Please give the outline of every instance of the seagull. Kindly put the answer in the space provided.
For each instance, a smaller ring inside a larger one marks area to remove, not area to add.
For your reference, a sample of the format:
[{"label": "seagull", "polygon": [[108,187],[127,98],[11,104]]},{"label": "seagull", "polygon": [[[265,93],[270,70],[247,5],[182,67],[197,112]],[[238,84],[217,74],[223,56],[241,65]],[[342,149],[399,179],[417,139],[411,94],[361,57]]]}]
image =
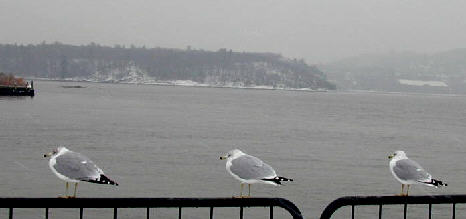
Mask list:
[{"label": "seagull", "polygon": [[[447,184],[439,180],[433,179],[431,175],[422,168],[419,164],[412,160],[407,157],[404,151],[396,151],[395,153],[387,157],[390,159],[389,165],[391,172],[396,179],[402,184],[401,192],[400,196],[408,196],[409,187],[413,184],[421,184],[438,188],[440,186],[447,186]],[[404,186],[407,185],[406,195],[404,192]]]},{"label": "seagull", "polygon": [[[108,178],[100,168],[93,163],[90,159],[83,155],[79,153],[71,151],[64,147],[59,147],[55,149],[50,153],[44,154],[44,157],[50,157],[49,166],[53,173],[59,178],[66,182],[66,194],[63,198],[75,198],[77,189],[78,182],[83,181],[100,184],[109,184],[113,185],[118,186],[118,183]],[[73,196],[68,196],[69,183],[73,183],[75,184]]]},{"label": "seagull", "polygon": [[[278,176],[273,168],[256,157],[247,154],[237,149],[229,151],[226,155],[220,157],[221,161],[222,160],[226,159],[226,169],[233,177],[241,182],[241,187],[240,198],[246,197],[250,197],[251,184],[258,183],[269,184],[277,186],[277,185],[281,185],[281,181],[293,181],[293,179],[289,179],[284,177]],[[248,196],[242,196],[244,184],[248,184]]]}]

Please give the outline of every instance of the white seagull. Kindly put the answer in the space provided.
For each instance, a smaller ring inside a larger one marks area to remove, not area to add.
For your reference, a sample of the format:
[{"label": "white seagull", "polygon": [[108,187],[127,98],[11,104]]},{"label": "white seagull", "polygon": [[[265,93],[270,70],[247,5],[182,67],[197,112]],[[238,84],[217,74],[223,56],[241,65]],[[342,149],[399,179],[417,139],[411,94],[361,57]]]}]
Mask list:
[{"label": "white seagull", "polygon": [[[226,155],[220,157],[221,160],[226,159],[226,169],[233,177],[241,182],[241,188],[240,197],[250,197],[250,190],[251,184],[258,183],[269,184],[277,186],[281,184],[281,181],[293,181],[293,179],[289,179],[284,177],[278,176],[273,168],[259,159],[253,156],[244,153],[237,149],[229,151]],[[248,190],[249,188],[248,196],[242,196],[244,184],[248,184]]]},{"label": "white seagull", "polygon": [[[391,172],[396,179],[402,184],[401,192],[400,196],[408,196],[409,189],[410,185],[415,184],[421,184],[438,188],[440,186],[447,186],[447,184],[439,180],[433,179],[431,175],[422,168],[419,164],[412,160],[407,157],[404,151],[397,151],[388,157],[390,160],[389,165]],[[404,192],[404,186],[407,185],[406,195]]]},{"label": "white seagull", "polygon": [[[100,184],[109,184],[118,186],[118,183],[117,183],[105,176],[103,171],[97,166],[87,157],[79,153],[71,151],[64,147],[59,147],[55,149],[50,153],[44,154],[44,157],[50,157],[49,166],[53,173],[59,178],[66,182],[66,193],[65,198],[75,198],[76,194],[77,186],[78,182],[83,181]],[[73,196],[68,196],[69,183],[75,183],[74,194]]]}]

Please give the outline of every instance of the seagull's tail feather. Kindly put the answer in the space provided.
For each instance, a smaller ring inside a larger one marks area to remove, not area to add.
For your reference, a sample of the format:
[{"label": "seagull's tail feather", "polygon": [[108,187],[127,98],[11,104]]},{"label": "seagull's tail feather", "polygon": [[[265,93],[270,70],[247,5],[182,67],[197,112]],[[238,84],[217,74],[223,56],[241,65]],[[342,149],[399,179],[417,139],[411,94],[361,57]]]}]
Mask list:
[{"label": "seagull's tail feather", "polygon": [[100,180],[101,181],[105,184],[108,184],[118,186],[119,184],[114,181],[110,179],[106,176],[102,174],[101,173]]},{"label": "seagull's tail feather", "polygon": [[443,181],[438,180],[434,179],[433,180],[432,178],[430,182],[424,182],[425,184],[436,187],[447,186],[448,186],[448,184],[443,182]]},{"label": "seagull's tail feather", "polygon": [[101,174],[99,178],[95,179],[83,179],[83,181],[92,182],[90,183],[104,184],[108,184],[117,186],[120,185],[106,176],[102,174]]},{"label": "seagull's tail feather", "polygon": [[261,179],[265,181],[270,181],[276,183],[277,185],[281,185],[282,184],[281,181],[293,181],[293,179],[289,178],[282,177],[280,176],[276,176],[276,177],[268,179]]}]

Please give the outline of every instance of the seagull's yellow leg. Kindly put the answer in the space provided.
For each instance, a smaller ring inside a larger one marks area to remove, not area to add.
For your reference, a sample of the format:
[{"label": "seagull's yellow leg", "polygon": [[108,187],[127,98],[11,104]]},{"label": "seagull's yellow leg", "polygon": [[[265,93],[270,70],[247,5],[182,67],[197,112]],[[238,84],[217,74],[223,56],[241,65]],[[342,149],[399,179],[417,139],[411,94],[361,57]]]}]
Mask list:
[{"label": "seagull's yellow leg", "polygon": [[404,196],[404,184],[401,184],[401,194],[398,196]]},{"label": "seagull's yellow leg", "polygon": [[57,197],[59,198],[67,198],[68,196],[68,192],[69,184],[67,181],[65,184],[65,194],[62,196]]},{"label": "seagull's yellow leg", "polygon": [[74,191],[74,195],[71,197],[76,198],[77,188],[78,183],[76,181]]},{"label": "seagull's yellow leg", "polygon": [[244,184],[242,182],[241,185],[240,197],[242,197],[243,187],[244,189]]},{"label": "seagull's yellow leg", "polygon": [[409,192],[410,185],[408,183],[406,193],[405,195],[408,196],[408,192]]},{"label": "seagull's yellow leg", "polygon": [[242,198],[242,194],[244,185],[243,183],[240,184],[241,188],[240,191],[240,195],[238,196],[234,196],[234,194],[232,198]]}]

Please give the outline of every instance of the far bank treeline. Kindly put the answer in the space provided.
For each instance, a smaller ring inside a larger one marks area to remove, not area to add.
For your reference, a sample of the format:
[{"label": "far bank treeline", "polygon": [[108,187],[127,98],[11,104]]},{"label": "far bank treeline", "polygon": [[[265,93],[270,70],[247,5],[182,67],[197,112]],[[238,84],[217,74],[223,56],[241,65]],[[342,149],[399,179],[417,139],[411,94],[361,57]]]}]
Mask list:
[{"label": "far bank treeline", "polygon": [[8,44],[0,45],[0,71],[13,73],[18,75],[58,79],[94,79],[98,81],[111,81],[116,82],[133,77],[148,78],[161,81],[184,80],[189,80],[201,83],[217,85],[233,84],[243,86],[268,86],[290,88],[335,89],[335,86],[327,81],[325,74],[316,67],[306,64],[303,60],[287,59],[278,54],[266,53],[235,52],[227,49],[222,49],[215,51],[194,50],[189,48],[184,50],[180,49],[153,48],[116,46],[112,47],[98,45],[93,43],[82,46],[67,45],[59,43],[48,44],[44,43],[37,45],[16,45]]}]

